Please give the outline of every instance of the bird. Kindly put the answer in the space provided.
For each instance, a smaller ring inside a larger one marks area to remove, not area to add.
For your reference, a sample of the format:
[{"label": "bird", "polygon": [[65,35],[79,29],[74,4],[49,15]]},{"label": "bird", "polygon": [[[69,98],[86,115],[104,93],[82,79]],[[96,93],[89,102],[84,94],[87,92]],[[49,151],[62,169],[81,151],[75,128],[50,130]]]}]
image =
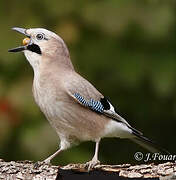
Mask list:
[{"label": "bird", "polygon": [[151,152],[156,152],[165,151],[165,149],[161,148],[153,141],[142,135],[144,134],[134,128],[121,116],[117,113],[114,107],[108,99],[95,88],[91,83],[76,72],[72,63],[68,49],[62,38],[60,36],[53,32],[43,28],[32,28],[26,29],[24,28],[14,27],[11,29],[25,35],[26,37],[23,41],[23,46],[16,47],[8,50],[10,52],[23,52],[26,58],[32,67],[34,74],[32,91],[35,101],[59,137],[60,141],[60,146],[58,150],[43,161],[45,163],[49,163],[52,159],[63,151],[73,146],[85,141],[91,141],[95,142],[95,152],[92,160],[85,163],[88,170],[93,169],[96,165],[101,163],[98,159],[99,144],[101,139],[107,137],[112,137],[125,139],[129,139],[145,148]]}]

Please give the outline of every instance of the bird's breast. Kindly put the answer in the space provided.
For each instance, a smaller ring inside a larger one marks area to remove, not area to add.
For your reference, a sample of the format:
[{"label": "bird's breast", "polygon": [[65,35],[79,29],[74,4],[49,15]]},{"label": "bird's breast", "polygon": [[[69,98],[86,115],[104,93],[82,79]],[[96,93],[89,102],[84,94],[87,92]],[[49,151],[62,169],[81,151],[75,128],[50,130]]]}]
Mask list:
[{"label": "bird's breast", "polygon": [[105,125],[109,120],[109,118],[105,117],[94,112],[93,112],[87,108],[83,107],[67,94],[65,89],[61,89],[65,86],[60,81],[60,87],[58,83],[56,87],[52,81],[52,80],[45,84],[37,80],[34,80],[33,87],[33,92],[35,100],[38,105],[49,121],[52,126],[60,136],[64,134],[68,136],[77,137],[77,139],[82,140],[80,141],[89,140],[94,140],[101,136],[103,136],[102,132],[104,131]]}]

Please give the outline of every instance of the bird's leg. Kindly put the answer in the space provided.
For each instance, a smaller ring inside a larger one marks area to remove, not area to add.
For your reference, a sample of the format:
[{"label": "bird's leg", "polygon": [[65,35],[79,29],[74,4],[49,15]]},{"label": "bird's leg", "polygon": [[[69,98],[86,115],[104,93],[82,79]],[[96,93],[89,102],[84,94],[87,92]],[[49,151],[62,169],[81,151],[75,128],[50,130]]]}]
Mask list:
[{"label": "bird's leg", "polygon": [[45,164],[50,164],[50,161],[57,155],[64,150],[61,148],[60,149],[55,152],[55,153],[51,155],[46,159],[44,161],[40,162],[39,161],[34,164],[34,168],[36,169],[42,165]]},{"label": "bird's leg", "polygon": [[50,164],[50,161],[61,152],[64,150],[61,148],[60,149],[55,152],[55,153],[51,155],[46,159],[42,162],[45,162],[43,163]]},{"label": "bird's leg", "polygon": [[90,161],[86,163],[86,167],[88,168],[88,171],[91,171],[89,170],[93,168],[97,165],[101,163],[100,162],[98,159],[98,153],[100,140],[96,142],[95,153],[91,161]]}]

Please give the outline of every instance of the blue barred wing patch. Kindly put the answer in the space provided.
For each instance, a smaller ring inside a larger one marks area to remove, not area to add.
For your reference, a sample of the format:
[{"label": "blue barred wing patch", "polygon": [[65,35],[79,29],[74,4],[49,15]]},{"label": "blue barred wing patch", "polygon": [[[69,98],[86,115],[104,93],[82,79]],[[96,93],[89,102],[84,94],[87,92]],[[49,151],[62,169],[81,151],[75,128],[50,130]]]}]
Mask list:
[{"label": "blue barred wing patch", "polygon": [[83,105],[90,108],[91,110],[101,113],[103,113],[104,109],[104,107],[100,101],[96,101],[92,99],[91,99],[88,101],[85,100],[84,97],[82,97],[79,93],[75,93],[74,95],[77,100]]},{"label": "blue barred wing patch", "polygon": [[78,93],[75,93],[74,95],[79,102],[85,106],[88,106],[88,102]]},{"label": "blue barred wing patch", "polygon": [[100,101],[96,101],[92,99],[88,102],[90,108],[95,111],[102,113],[104,109],[104,108]]}]

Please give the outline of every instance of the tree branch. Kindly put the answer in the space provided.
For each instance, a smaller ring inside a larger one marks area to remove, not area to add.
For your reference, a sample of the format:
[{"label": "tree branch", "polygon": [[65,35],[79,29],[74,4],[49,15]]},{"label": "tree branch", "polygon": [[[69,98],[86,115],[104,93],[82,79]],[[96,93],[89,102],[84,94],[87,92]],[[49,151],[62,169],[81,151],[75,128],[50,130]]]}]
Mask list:
[{"label": "tree branch", "polygon": [[60,167],[51,165],[43,164],[41,163],[39,167],[35,167],[33,162],[29,161],[16,162],[12,161],[10,162],[6,162],[0,159],[0,179],[20,179],[18,180],[25,179],[25,180],[32,179],[38,180],[41,179],[52,180],[56,179],[61,180],[74,179],[78,180],[84,178],[84,180],[91,179],[97,179],[99,178],[103,180],[106,179],[111,180],[134,178],[145,179],[149,178],[156,179],[164,179],[162,180],[169,179],[176,180],[176,163],[169,162],[157,165],[153,164],[149,164],[133,165],[128,164],[116,165],[97,165],[93,171],[88,172],[85,168],[85,164],[70,164],[66,166]]}]

